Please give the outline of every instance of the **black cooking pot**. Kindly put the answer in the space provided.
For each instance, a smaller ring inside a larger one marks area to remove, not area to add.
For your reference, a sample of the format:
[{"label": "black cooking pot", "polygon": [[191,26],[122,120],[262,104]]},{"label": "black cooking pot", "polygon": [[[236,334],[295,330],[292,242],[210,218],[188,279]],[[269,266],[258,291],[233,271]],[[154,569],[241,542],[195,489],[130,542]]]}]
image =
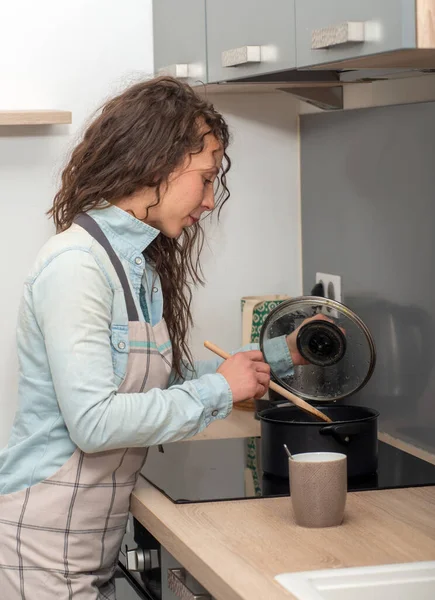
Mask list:
[{"label": "black cooking pot", "polygon": [[288,460],[282,445],[286,444],[292,454],[308,452],[339,452],[347,455],[348,477],[360,477],[376,473],[378,462],[378,429],[377,424],[379,412],[370,408],[347,405],[327,405],[323,404],[316,407],[330,417],[333,423],[327,424],[305,413],[295,406],[283,406],[266,409],[258,414],[261,424],[261,461],[262,469],[265,473],[285,478],[289,477]]},{"label": "black cooking pot", "polygon": [[[261,422],[261,464],[263,472],[272,476],[288,478],[288,462],[283,446],[287,445],[292,454],[326,451],[344,453],[347,457],[348,474],[349,478],[369,476],[377,471],[377,431],[378,411],[370,408],[340,404],[346,398],[350,398],[366,385],[375,368],[376,354],[373,339],[367,327],[351,309],[336,301],[315,296],[292,299],[282,303],[270,312],[263,325],[260,335],[260,347],[267,361],[271,366],[271,376],[276,382],[289,391],[309,402],[330,417],[332,423],[326,423],[302,411],[294,405],[277,406],[260,411],[258,416]],[[292,372],[282,371],[282,363],[275,367],[272,341],[298,330],[296,342],[300,354],[307,362],[295,366]]]}]

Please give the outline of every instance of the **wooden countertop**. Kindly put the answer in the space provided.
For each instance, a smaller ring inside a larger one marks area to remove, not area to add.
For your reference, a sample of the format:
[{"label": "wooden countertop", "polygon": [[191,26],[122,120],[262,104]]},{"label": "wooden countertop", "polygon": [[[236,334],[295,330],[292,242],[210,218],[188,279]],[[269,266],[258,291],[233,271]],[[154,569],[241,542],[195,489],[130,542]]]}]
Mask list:
[{"label": "wooden countertop", "polygon": [[[286,572],[431,560],[435,560],[435,487],[429,487],[349,493],[347,503],[345,521],[341,527],[318,530],[304,529],[296,526],[292,518],[290,498],[278,498],[213,502],[179,505],[172,502],[141,477],[133,493],[131,508],[133,514],[192,575],[218,600],[288,600],[294,597],[273,580],[274,576]],[[249,411],[234,410],[227,419],[215,422],[193,439],[225,439],[260,435],[260,424]],[[391,436],[380,433],[379,438],[420,457],[435,463],[435,455],[423,456],[420,449],[404,444]]]},{"label": "wooden countertop", "polygon": [[348,493],[345,522],[339,527],[316,530],[297,527],[293,521],[290,498],[263,499],[175,505],[141,477],[132,497],[132,513],[193,576],[218,600],[288,600],[293,597],[274,581],[274,575],[287,572],[407,562],[435,560],[435,487]]}]

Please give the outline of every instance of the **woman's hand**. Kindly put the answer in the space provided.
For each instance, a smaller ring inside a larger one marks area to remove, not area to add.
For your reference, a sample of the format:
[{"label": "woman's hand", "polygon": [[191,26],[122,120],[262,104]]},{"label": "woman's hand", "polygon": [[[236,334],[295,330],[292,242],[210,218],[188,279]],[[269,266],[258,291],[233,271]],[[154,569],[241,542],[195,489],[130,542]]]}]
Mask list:
[{"label": "woman's hand", "polygon": [[270,379],[270,368],[268,364],[264,362],[263,354],[259,351],[254,351],[240,352],[225,361],[219,368],[217,372],[224,376],[228,383],[231,389],[234,403],[254,398],[258,399],[263,397],[268,388]]},{"label": "woman's hand", "polygon": [[299,351],[297,347],[297,339],[298,333],[301,327],[312,321],[320,320],[332,322],[333,324],[333,320],[321,314],[318,314],[313,317],[305,319],[298,328],[293,331],[287,338],[287,342],[291,356],[293,364],[296,365],[308,365],[310,364],[307,360],[303,358]]}]

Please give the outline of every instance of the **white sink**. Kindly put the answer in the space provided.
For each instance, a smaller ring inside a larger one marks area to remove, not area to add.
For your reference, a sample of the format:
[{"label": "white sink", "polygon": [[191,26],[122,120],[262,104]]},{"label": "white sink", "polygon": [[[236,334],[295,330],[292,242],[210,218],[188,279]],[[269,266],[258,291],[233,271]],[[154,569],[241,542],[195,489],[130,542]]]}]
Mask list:
[{"label": "white sink", "polygon": [[299,600],[431,600],[435,600],[435,561],[430,561],[370,567],[346,568],[283,574],[274,577],[283,587]]}]

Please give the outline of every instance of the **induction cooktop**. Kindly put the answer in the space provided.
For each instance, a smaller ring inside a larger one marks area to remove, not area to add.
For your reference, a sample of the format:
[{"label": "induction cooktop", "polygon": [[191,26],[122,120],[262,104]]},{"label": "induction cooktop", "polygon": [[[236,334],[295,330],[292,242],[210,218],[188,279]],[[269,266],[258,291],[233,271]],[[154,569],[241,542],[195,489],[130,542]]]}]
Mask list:
[{"label": "induction cooktop", "polygon": [[[188,503],[288,496],[290,492],[289,480],[273,476],[263,473],[258,465],[258,457],[261,453],[261,438],[242,438],[236,439],[191,441],[169,444],[159,448],[150,448],[147,460],[141,474],[151,483],[175,503]],[[378,471],[367,476],[348,479],[348,491],[376,490],[435,485],[435,465],[425,461],[379,440],[378,447]]]}]

